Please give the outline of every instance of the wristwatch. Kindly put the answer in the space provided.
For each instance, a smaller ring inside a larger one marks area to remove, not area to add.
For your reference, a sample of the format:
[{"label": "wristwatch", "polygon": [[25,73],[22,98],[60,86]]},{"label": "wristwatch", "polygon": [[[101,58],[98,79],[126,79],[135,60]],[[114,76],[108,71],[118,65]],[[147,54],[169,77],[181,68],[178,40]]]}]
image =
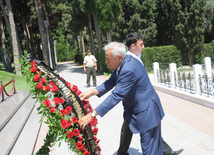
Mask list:
[{"label": "wristwatch", "polygon": [[91,114],[93,118],[96,116],[94,112],[92,110]]}]

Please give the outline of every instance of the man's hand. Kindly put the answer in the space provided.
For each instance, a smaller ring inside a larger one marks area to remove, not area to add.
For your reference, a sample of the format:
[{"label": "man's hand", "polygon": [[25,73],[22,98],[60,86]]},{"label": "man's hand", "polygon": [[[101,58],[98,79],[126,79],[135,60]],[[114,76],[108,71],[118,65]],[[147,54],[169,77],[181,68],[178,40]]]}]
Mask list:
[{"label": "man's hand", "polygon": [[[85,127],[86,126],[90,123],[93,118],[92,113],[91,113],[87,114],[88,115],[81,117],[83,118],[80,118],[78,122],[80,126],[80,127],[83,131]],[[93,111],[93,112],[95,115],[96,117],[98,114],[94,109]]]},{"label": "man's hand", "polygon": [[90,123],[93,118],[90,112],[89,114],[88,114],[85,116],[84,116],[81,118],[80,119],[78,122],[80,126],[80,127],[83,131],[85,127],[86,126]]},{"label": "man's hand", "polygon": [[92,89],[92,90],[85,92],[81,93],[79,96],[82,101],[89,99],[90,97],[94,95],[98,95],[99,93],[97,89]]}]

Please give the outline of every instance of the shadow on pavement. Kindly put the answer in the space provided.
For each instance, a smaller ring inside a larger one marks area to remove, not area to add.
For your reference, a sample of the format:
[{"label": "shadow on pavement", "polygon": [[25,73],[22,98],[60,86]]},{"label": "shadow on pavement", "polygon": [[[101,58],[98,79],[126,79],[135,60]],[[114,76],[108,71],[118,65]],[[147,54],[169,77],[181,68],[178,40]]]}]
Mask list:
[{"label": "shadow on pavement", "polygon": [[[133,148],[129,148],[128,151],[130,155],[142,155],[142,153],[138,151],[140,150]],[[117,152],[116,152],[112,155],[117,155]]]},{"label": "shadow on pavement", "polygon": [[[79,65],[74,62],[69,62],[67,63],[57,64],[57,72],[60,73],[60,72],[65,70],[69,72],[69,71],[72,72],[77,72],[81,74],[85,74],[84,69],[83,71],[83,66]],[[71,64],[73,66],[71,69]],[[75,66],[77,67],[74,67]]]}]

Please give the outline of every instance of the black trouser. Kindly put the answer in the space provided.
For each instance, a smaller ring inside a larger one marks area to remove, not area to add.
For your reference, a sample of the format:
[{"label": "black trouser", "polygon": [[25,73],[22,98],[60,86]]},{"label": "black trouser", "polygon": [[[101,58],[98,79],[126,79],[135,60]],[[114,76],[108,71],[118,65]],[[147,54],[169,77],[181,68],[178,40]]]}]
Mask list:
[{"label": "black trouser", "polygon": [[86,81],[87,85],[90,85],[90,78],[92,74],[92,76],[93,84],[96,85],[96,74],[95,67],[90,67],[92,68],[86,67],[87,80]]},{"label": "black trouser", "polygon": [[[129,128],[129,126],[127,122],[126,123],[126,118],[124,118],[124,120],[121,130],[120,145],[118,150],[117,155],[128,155],[128,149],[130,145],[133,134]],[[165,155],[169,155],[172,150],[170,146],[162,139],[163,153]]]}]

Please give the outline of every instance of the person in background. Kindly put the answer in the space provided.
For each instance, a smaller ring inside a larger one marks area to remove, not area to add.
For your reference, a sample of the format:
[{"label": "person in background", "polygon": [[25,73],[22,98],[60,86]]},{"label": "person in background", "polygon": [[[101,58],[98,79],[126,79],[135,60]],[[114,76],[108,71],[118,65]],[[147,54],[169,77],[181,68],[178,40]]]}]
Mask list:
[{"label": "person in background", "polygon": [[87,76],[86,81],[87,87],[90,87],[90,78],[92,75],[93,85],[96,87],[97,86],[96,81],[96,77],[97,65],[97,61],[95,57],[95,55],[94,57],[91,53],[91,50],[89,49],[87,50],[87,54],[84,58],[83,65],[84,69],[84,73],[85,71]]},{"label": "person in background", "polygon": [[[105,46],[105,51],[106,63],[110,69],[114,70],[111,75],[111,77],[102,84],[94,89],[83,93],[79,96],[81,100],[87,99],[94,95],[101,97],[109,91],[114,88],[109,96],[96,108],[90,113],[83,117],[79,121],[79,125],[83,130],[87,124],[89,124],[93,117],[98,115],[102,117],[121,101],[123,101],[124,111],[125,118],[131,132],[136,134],[140,133],[140,140],[142,151],[144,155],[163,155],[162,139],[161,134],[161,121],[164,116],[164,112],[159,98],[150,81],[147,73],[145,68],[139,60],[130,55],[126,55],[126,49],[124,44],[116,42],[112,42]],[[137,44],[143,49],[144,45],[141,39]]]},{"label": "person in background", "polygon": [[[126,40],[126,45],[128,48],[127,55],[130,55],[137,59],[143,66],[143,63],[141,59],[141,54],[143,50],[144,46],[140,45],[141,42],[142,44],[143,37],[140,35],[136,33],[131,33],[127,35]],[[133,133],[131,131],[125,117],[124,116],[124,121],[122,126],[121,131],[120,145],[118,150],[117,155],[128,155],[128,149],[130,145]],[[177,151],[173,151],[169,145],[163,140],[162,139],[163,151],[164,155],[176,155],[180,154],[183,150],[184,149],[181,149]]]}]

